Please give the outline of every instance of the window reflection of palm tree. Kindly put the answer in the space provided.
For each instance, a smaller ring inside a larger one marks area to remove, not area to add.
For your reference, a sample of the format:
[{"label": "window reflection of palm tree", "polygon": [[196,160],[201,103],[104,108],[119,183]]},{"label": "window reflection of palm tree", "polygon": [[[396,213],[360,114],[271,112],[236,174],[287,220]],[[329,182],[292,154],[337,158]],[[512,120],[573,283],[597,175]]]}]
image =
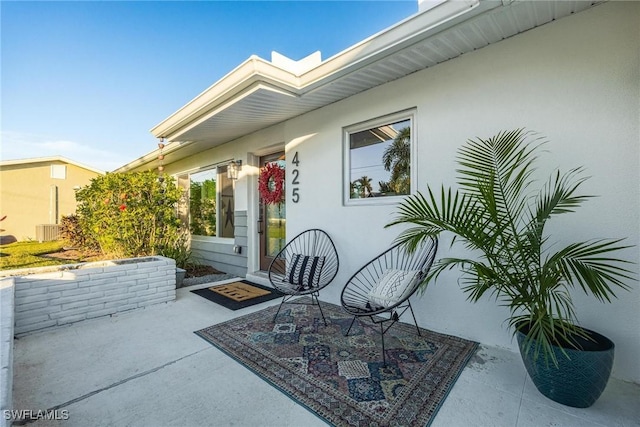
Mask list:
[{"label": "window reflection of palm tree", "polygon": [[358,180],[360,184],[360,189],[362,193],[361,197],[369,197],[371,194],[373,190],[372,185],[371,186],[372,179],[367,176],[363,176]]},{"label": "window reflection of palm tree", "polygon": [[359,198],[360,196],[360,185],[359,180],[356,180],[350,183],[350,190],[351,198]]},{"label": "window reflection of palm tree", "polygon": [[381,181],[380,181],[378,183],[380,190],[381,193],[392,193],[395,191],[390,187],[389,182]]},{"label": "window reflection of palm tree", "polygon": [[384,150],[382,161],[385,170],[390,171],[391,175],[388,185],[392,189],[398,194],[409,194],[410,184],[410,140],[411,136],[409,127],[405,127],[400,130],[394,139],[392,144]]}]

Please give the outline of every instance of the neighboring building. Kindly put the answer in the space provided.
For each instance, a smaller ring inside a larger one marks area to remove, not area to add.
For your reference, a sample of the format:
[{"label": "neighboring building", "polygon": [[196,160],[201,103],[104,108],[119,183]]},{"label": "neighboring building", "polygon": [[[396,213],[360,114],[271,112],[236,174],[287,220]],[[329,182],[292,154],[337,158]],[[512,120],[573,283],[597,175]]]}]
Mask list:
[{"label": "neighboring building", "polygon": [[[541,160],[549,172],[583,166],[592,178],[583,185],[584,192],[597,195],[575,213],[551,222],[571,240],[604,237],[626,237],[625,244],[634,245],[624,256],[638,262],[640,218],[640,100],[640,2],[544,1],[437,1],[432,9],[424,10],[326,60],[317,52],[298,62],[273,52],[271,63],[254,55],[151,130],[154,136],[164,139],[166,146],[121,167],[119,171],[155,169],[159,153],[164,155],[163,166],[186,189],[194,186],[201,202],[205,183],[218,182],[217,190],[204,197],[216,208],[216,225],[192,235],[192,249],[197,256],[220,269],[259,281],[271,258],[285,241],[305,229],[317,227],[328,231],[340,255],[340,269],[335,282],[324,291],[321,298],[338,304],[343,284],[361,265],[390,245],[401,229],[384,227],[394,216],[401,195],[454,183],[456,150],[469,138],[493,136],[501,131],[524,127],[544,135],[549,140]],[[470,304],[457,284],[458,272],[450,272],[413,303],[420,325],[497,346],[517,348],[504,322],[509,310],[491,300]],[[638,282],[630,282],[631,293],[619,292],[620,299],[603,305],[576,292],[577,315],[583,326],[596,328],[616,342],[615,377],[640,383],[639,295]],[[278,208],[260,205],[258,194],[258,169],[271,161],[286,167],[286,204]],[[381,150],[402,132],[408,133],[410,173],[394,178],[382,168]],[[225,172],[232,161],[241,161],[239,179],[229,183]],[[446,240],[440,244],[440,255],[456,256]],[[233,234],[221,227],[234,220]],[[191,226],[203,219],[191,213]],[[180,212],[189,218],[186,202]],[[227,210],[231,199],[234,212]]]},{"label": "neighboring building", "polygon": [[3,242],[29,240],[50,240],[57,235],[55,225],[59,223],[62,216],[75,213],[76,207],[75,191],[83,186],[88,185],[91,179],[103,174],[104,172],[60,156],[0,161],[0,216],[7,215],[2,224]]}]

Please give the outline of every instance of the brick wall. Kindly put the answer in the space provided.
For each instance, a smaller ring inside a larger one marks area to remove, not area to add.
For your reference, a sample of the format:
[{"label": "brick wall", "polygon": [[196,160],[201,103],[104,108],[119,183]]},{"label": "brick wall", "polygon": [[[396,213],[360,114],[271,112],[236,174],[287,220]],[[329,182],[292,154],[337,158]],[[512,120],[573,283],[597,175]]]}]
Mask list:
[{"label": "brick wall", "polygon": [[50,327],[58,326],[174,300],[176,295],[176,269],[174,260],[158,256],[60,266],[52,268],[33,269],[27,274],[14,276],[15,286],[15,334],[19,335]]},{"label": "brick wall", "polygon": [[0,280],[0,412],[0,427],[8,426],[11,424],[4,416],[4,411],[13,409],[12,393],[13,375],[13,346],[14,324],[13,320],[14,306],[14,278],[4,278]]}]

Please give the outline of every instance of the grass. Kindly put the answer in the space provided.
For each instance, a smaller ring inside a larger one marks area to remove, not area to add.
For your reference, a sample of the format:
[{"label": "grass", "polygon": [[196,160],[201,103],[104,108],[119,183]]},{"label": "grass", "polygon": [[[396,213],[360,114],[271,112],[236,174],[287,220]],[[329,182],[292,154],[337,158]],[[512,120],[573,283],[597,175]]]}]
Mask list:
[{"label": "grass", "polygon": [[39,267],[64,264],[70,262],[68,261],[44,258],[40,255],[57,252],[63,248],[63,241],[53,241],[40,243],[36,242],[17,242],[5,245],[0,245],[0,270],[4,270],[28,268]]}]

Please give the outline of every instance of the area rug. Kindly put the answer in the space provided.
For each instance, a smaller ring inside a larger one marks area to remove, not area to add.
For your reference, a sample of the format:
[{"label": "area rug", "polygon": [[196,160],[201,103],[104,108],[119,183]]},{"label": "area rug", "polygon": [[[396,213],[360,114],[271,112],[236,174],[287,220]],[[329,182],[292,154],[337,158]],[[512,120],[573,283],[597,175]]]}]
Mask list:
[{"label": "area rug", "polygon": [[[422,329],[419,337],[413,324],[399,323],[394,324],[385,335],[387,366],[383,364],[379,325],[374,325],[368,320],[357,320],[346,338],[344,334],[353,320],[339,306],[322,302],[322,307],[329,326],[324,325],[317,306],[302,304],[284,304],[274,324],[275,306],[194,332],[223,351],[327,422],[336,426],[422,426],[429,425],[464,367],[477,348],[478,343]],[[295,302],[311,302],[307,297]]]},{"label": "area rug", "polygon": [[240,281],[193,290],[191,292],[196,294],[232,310],[236,310],[284,296],[277,290],[244,280]]}]

